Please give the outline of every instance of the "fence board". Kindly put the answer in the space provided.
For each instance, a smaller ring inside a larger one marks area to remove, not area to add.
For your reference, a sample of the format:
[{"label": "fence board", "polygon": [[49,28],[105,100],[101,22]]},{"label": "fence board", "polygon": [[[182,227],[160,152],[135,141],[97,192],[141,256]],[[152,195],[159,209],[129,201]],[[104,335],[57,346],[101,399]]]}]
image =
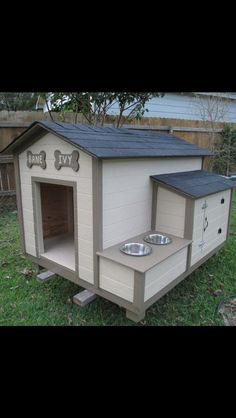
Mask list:
[{"label": "fence board", "polygon": [[[134,119],[129,123],[125,123],[124,127],[131,129],[155,129],[165,132],[170,132],[200,147],[211,149],[211,127],[209,122],[191,120],[151,117],[145,117],[138,121]],[[21,111],[14,112],[0,111],[0,152],[4,148],[17,136],[21,133],[35,120],[50,120],[50,114],[39,111],[31,111],[33,112]],[[0,156],[0,192],[15,191],[15,182],[13,160],[13,156]],[[65,112],[63,116],[65,122],[75,122],[75,115],[71,112]],[[220,139],[220,135],[219,131],[223,128],[224,123],[215,123],[216,132],[215,137]],[[204,169],[211,169],[211,159],[205,157]],[[61,121],[62,117],[59,113],[51,112],[55,121]],[[87,123],[86,119],[79,113],[77,123]],[[115,119],[108,116],[105,122],[111,126]],[[236,124],[234,123],[231,125],[236,129]]]},{"label": "fence board", "polygon": [[11,192],[15,192],[15,183],[14,166],[12,162],[5,162],[3,163],[0,159],[0,195],[2,195]]}]

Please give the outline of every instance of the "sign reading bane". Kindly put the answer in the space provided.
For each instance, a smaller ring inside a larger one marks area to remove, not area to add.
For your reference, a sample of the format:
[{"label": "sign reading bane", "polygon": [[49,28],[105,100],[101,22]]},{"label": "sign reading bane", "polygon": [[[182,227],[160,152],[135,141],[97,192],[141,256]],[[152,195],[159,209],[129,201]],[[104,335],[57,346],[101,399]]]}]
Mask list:
[{"label": "sign reading bane", "polygon": [[[57,150],[54,152],[55,162],[54,160],[54,165],[57,170],[60,170],[62,166],[63,167],[71,167],[76,173],[79,169],[79,165],[78,161],[79,157],[79,152],[75,150],[70,154],[64,154]],[[28,168],[32,168],[33,165],[39,166],[43,169],[47,168],[46,167],[46,152],[42,151],[38,154],[34,154],[30,151],[27,151],[27,164]]]},{"label": "sign reading bane", "polygon": [[45,169],[46,167],[46,155],[45,151],[42,151],[38,154],[34,154],[30,151],[27,151],[27,164],[28,168],[30,168],[34,165],[41,166],[42,169]]},{"label": "sign reading bane", "polygon": [[79,170],[79,165],[78,161],[79,157],[79,152],[74,150],[71,154],[63,154],[58,150],[57,149],[54,153],[55,158],[55,162],[54,164],[56,169],[60,171],[61,167],[71,167],[75,172]]}]

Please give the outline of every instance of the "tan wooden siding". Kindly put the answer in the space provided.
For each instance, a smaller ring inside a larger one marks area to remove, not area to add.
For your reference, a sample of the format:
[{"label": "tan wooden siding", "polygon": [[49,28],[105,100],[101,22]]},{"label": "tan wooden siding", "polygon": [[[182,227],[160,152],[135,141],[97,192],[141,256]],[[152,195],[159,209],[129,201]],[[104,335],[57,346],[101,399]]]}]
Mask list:
[{"label": "tan wooden siding", "polygon": [[175,193],[158,186],[157,199],[156,227],[154,228],[159,231],[169,233],[177,236],[183,239],[184,235],[185,215],[185,207],[186,199],[183,197]]},{"label": "tan wooden siding", "polygon": [[[211,235],[213,236],[207,238],[209,239],[201,250],[196,243],[193,246],[193,251],[191,257],[191,266],[192,266],[207,255],[209,253],[221,244],[226,240],[226,233],[222,232],[223,233],[219,235],[216,233]],[[223,228],[226,229],[227,231],[227,228]]]},{"label": "tan wooden siding", "polygon": [[79,160],[80,168],[76,174],[70,167],[62,167],[60,171],[56,170],[54,166],[54,151],[59,148],[62,153],[71,153],[75,148],[65,142],[59,138],[52,134],[48,134],[28,148],[32,153],[38,153],[43,149],[46,153],[46,157],[47,167],[44,171],[40,166],[33,166],[30,170],[26,164],[26,150],[20,154],[19,158],[21,179],[22,201],[23,209],[24,227],[26,246],[26,252],[36,257],[36,247],[34,235],[33,212],[33,208],[31,178],[32,176],[36,177],[47,178],[77,182],[77,190],[78,224],[74,227],[78,229],[79,265],[79,277],[93,284],[93,256],[92,197],[92,158],[80,150]]},{"label": "tan wooden siding", "polygon": [[[193,265],[215,248],[226,240],[230,201],[230,190],[229,190],[212,195],[205,198],[196,200],[195,204],[194,219],[193,241],[191,259],[191,266]],[[208,204],[204,215],[207,216],[208,226],[205,232],[203,233],[204,210],[201,208],[205,201]],[[199,247],[199,243],[203,240],[205,243],[203,247]],[[224,198],[225,200],[224,204],[221,204],[221,199]],[[222,230],[221,234],[217,233],[220,227]]]},{"label": "tan wooden siding", "polygon": [[180,275],[186,271],[187,259],[187,254],[188,248],[184,248],[175,254],[159,264],[148,271],[145,275],[145,287],[144,300],[145,302],[171,282]]},{"label": "tan wooden siding", "polygon": [[174,172],[188,171],[201,169],[201,158],[181,158],[171,159],[166,158],[162,159],[112,160],[107,161],[103,161],[103,249],[107,248],[133,236],[143,233],[151,228],[152,192],[152,183],[150,175]]},{"label": "tan wooden siding", "polygon": [[100,257],[99,268],[100,276],[99,283],[99,287],[120,297],[133,303],[134,297],[134,270],[127,267],[121,265],[117,263]]}]

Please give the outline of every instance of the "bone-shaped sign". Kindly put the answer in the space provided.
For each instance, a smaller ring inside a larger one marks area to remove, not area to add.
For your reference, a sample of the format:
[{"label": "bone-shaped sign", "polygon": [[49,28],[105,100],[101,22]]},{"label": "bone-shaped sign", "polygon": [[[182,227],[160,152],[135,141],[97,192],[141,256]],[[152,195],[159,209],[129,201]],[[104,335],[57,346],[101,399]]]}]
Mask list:
[{"label": "bone-shaped sign", "polygon": [[34,165],[42,166],[40,167],[43,169],[47,168],[46,167],[46,152],[44,151],[42,151],[38,154],[34,154],[30,151],[27,151],[27,164],[28,168],[30,168]]},{"label": "bone-shaped sign", "polygon": [[55,162],[54,164],[56,169],[60,171],[61,167],[71,167],[75,172],[79,170],[79,165],[78,161],[79,157],[79,153],[78,151],[74,151],[70,154],[64,154],[62,153],[58,150],[57,149],[54,153],[55,158]]}]

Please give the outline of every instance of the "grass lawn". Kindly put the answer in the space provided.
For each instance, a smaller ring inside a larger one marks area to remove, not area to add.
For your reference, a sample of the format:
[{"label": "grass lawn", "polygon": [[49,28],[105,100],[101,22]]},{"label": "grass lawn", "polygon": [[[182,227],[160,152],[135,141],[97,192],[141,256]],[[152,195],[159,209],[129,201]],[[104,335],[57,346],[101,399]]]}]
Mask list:
[{"label": "grass lawn", "polygon": [[25,259],[20,248],[18,219],[15,212],[0,216],[0,325],[78,325],[82,326],[101,325],[125,325],[129,326],[158,325],[206,326],[219,325],[224,325],[223,321],[217,310],[219,303],[230,296],[236,294],[236,193],[234,193],[233,213],[232,218],[230,239],[218,255],[213,257],[190,276],[147,310],[145,319],[137,325],[125,318],[125,310],[102,298],[98,298],[82,310],[71,303],[71,297],[80,290],[78,286],[62,278],[58,277],[50,282],[42,284],[35,279],[35,265]]}]

